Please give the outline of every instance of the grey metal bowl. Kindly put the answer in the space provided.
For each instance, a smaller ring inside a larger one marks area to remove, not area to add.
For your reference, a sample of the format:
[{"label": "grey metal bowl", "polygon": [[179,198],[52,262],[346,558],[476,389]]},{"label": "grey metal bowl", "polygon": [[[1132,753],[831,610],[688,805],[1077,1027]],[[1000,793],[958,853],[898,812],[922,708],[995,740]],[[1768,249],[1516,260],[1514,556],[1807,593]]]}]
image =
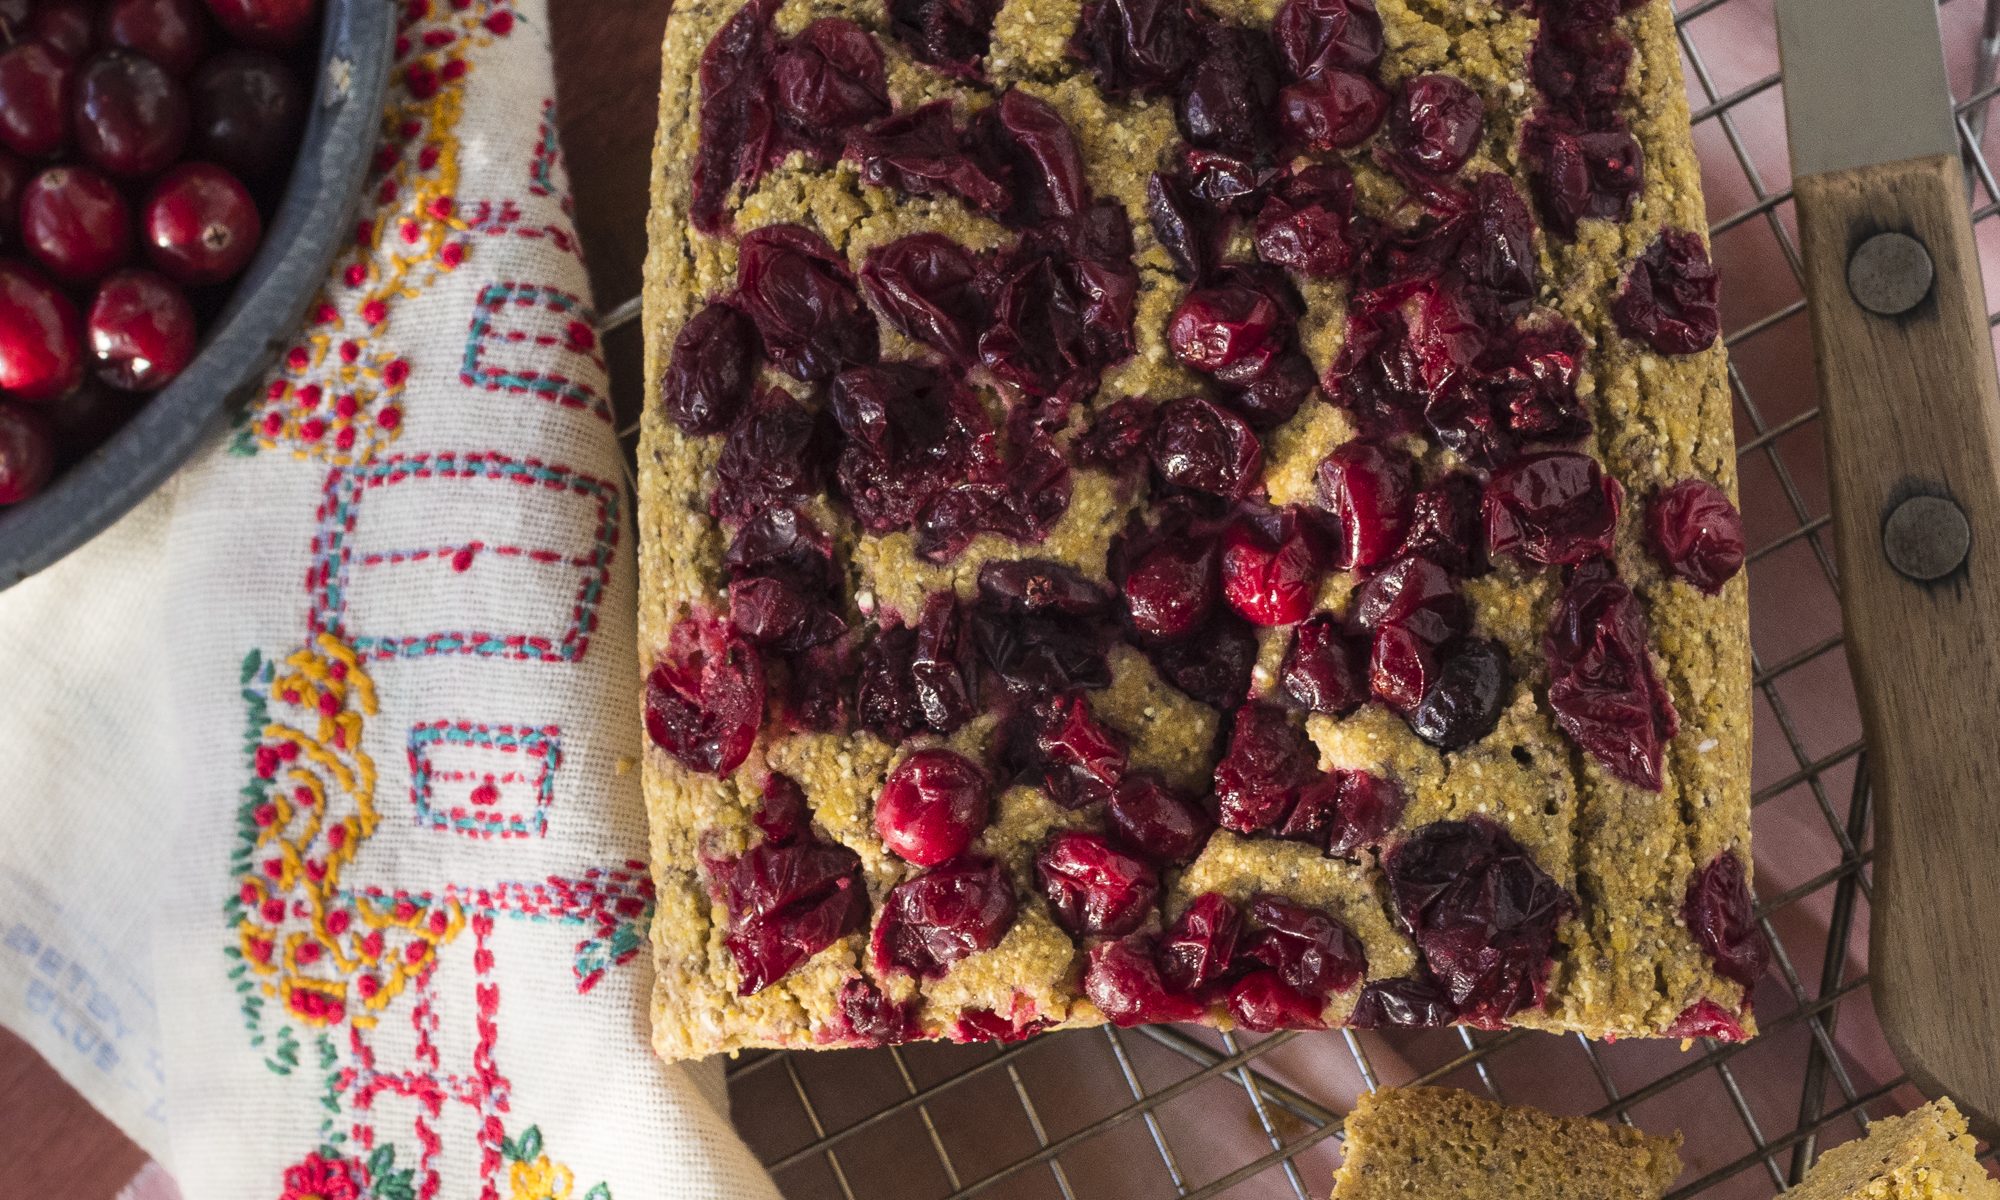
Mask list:
[{"label": "grey metal bowl", "polygon": [[286,190],[266,229],[262,246],[211,329],[196,359],[174,382],[151,398],[110,440],[56,478],[46,490],[29,501],[0,510],[0,591],[56,561],[116,521],[170,476],[228,419],[291,336],[353,226],[351,218],[377,138],[398,10],[392,0],[326,0],[315,94],[303,138]]}]

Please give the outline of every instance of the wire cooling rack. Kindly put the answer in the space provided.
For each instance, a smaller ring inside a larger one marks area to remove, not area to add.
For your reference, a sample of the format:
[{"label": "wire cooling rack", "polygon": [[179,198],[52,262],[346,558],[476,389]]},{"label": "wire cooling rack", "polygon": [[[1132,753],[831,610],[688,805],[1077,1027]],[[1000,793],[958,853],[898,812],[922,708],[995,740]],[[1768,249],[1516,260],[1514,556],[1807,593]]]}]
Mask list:
[{"label": "wire cooling rack", "polygon": [[[1818,1150],[1919,1099],[1881,1040],[1863,974],[1870,898],[1869,801],[1855,698],[1843,653],[1811,351],[1783,140],[1782,90],[1769,0],[1682,0],[1677,19],[1723,290],[1751,576],[1757,745],[1752,776],[1760,919],[1774,947],[1774,968],[1756,993],[1762,1036],[1747,1044],[1596,1043],[1532,1033],[1455,1030],[1243,1036],[1172,1027],[1071,1031],[1008,1047],[919,1044],[865,1052],[745,1055],[727,1069],[737,1125],[791,1200],[886,1197],[1323,1198],[1338,1158],[1343,1114],[1359,1091],[1394,1084],[1445,1082],[1514,1102],[1687,1133],[1686,1168],[1669,1200],[1760,1200],[1798,1180]],[[1991,256],[2000,249],[2000,185],[1980,148],[2000,38],[2000,0],[1961,0],[1945,9],[1967,80],[1957,109],[1979,237]],[[609,313],[607,328],[636,316],[636,299]]]}]

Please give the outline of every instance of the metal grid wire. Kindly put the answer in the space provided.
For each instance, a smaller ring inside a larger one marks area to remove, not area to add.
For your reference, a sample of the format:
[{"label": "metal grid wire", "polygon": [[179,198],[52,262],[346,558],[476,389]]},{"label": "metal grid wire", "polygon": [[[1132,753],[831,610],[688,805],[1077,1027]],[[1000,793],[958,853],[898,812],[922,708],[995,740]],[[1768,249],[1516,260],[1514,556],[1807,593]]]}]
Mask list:
[{"label": "metal grid wire", "polygon": [[[1388,1084],[1448,1082],[1503,1099],[1671,1130],[1699,1118],[1708,1132],[1683,1150],[1691,1165],[1668,1200],[1761,1198],[1796,1182],[1822,1142],[1840,1141],[1917,1098],[1881,1046],[1862,973],[1870,889],[1865,752],[1844,657],[1799,254],[1783,179],[1781,86],[1774,45],[1744,48],[1739,24],[1723,39],[1713,15],[1728,4],[1736,15],[1767,0],[1682,0],[1677,22],[1710,203],[1730,210],[1710,226],[1725,279],[1725,323],[1750,553],[1757,739],[1753,802],[1759,849],[1759,918],[1774,947],[1774,969],[1756,995],[1763,1035],[1748,1044],[1699,1043],[1692,1053],[1654,1042],[1599,1043],[1517,1031],[1489,1035],[1463,1029],[1248,1037],[1172,1027],[1070,1031],[1007,1047],[920,1044],[836,1055],[761,1053],[736,1060],[727,1071],[739,1126],[789,1197],[1289,1197],[1306,1200],[1326,1195],[1347,1097]],[[2000,217],[2000,186],[1979,146],[2000,38],[2000,0],[1987,0],[1973,81],[1957,111],[1976,223]],[[1791,271],[1732,280],[1730,264],[1781,255]],[[607,328],[637,316],[636,298],[609,313]],[[1776,42],[1765,6],[1760,27]]]}]

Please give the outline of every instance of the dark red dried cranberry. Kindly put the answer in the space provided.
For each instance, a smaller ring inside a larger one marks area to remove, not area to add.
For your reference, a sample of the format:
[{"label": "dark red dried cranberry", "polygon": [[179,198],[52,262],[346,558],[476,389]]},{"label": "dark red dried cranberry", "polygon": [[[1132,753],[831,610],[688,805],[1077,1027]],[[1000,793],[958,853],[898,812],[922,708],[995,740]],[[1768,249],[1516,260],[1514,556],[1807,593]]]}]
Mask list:
[{"label": "dark red dried cranberry", "polygon": [[1287,143],[1311,151],[1326,152],[1349,149],[1369,139],[1382,124],[1390,103],[1388,95],[1370,76],[1334,67],[1282,88],[1278,102],[1278,125]]},{"label": "dark red dried cranberry", "polygon": [[821,532],[810,519],[791,507],[762,509],[740,526],[725,553],[724,563],[732,578],[766,575],[795,580],[802,586],[823,591],[835,587],[840,579],[832,559],[831,539]]},{"label": "dark red dried cranberry", "polygon": [[1321,1015],[1324,1005],[1288,984],[1276,969],[1264,968],[1244,976],[1229,987],[1224,1003],[1238,1027],[1254,1032],[1272,1032],[1283,1029],[1319,1029],[1325,1026]]},{"label": "dark red dried cranberry", "polygon": [[1350,855],[1364,848],[1379,848],[1400,820],[1407,801],[1402,789],[1393,782],[1365,771],[1345,771],[1340,773],[1336,799],[1336,819],[1331,828],[1326,850],[1331,855]]},{"label": "dark red dried cranberry", "polygon": [[1099,834],[1067,830],[1053,835],[1036,856],[1035,865],[1039,887],[1058,923],[1074,934],[1118,936],[1135,930],[1151,912],[1160,890],[1158,874],[1145,861],[1116,850]]},{"label": "dark red dried cranberry", "polygon": [[760,802],[752,817],[753,822],[771,842],[782,843],[795,841],[807,833],[810,826],[810,810],[803,788],[791,777],[779,772],[772,772],[765,784]]},{"label": "dark red dried cranberry", "polygon": [[1372,0],[1286,0],[1277,15],[1272,29],[1280,53],[1292,79],[1301,79],[1333,67],[1371,73],[1381,60],[1384,48],[1383,25]]},{"label": "dark red dried cranberry", "polygon": [[1700,235],[1683,230],[1665,229],[1631,267],[1612,308],[1620,332],[1664,354],[1694,354],[1713,344],[1720,330],[1718,306],[1719,278]]},{"label": "dark red dried cranberry", "polygon": [[731,625],[757,646],[792,654],[835,640],[846,632],[846,621],[830,607],[827,596],[813,593],[792,579],[766,576],[758,576],[731,581],[728,590]]},{"label": "dark red dried cranberry", "polygon": [[1384,863],[1397,915],[1462,1016],[1489,1023],[1543,1003],[1558,924],[1576,909],[1570,894],[1546,874],[1511,835],[1489,820],[1478,818],[1467,821],[1443,821],[1424,826],[1389,852]]},{"label": "dark red dried cranberry", "polygon": [[820,235],[797,225],[764,226],[744,236],[739,244],[737,301],[756,325],[772,363],[800,380],[828,379],[844,366],[874,362],[879,352],[875,320],[861,300],[846,265]]},{"label": "dark red dried cranberry", "polygon": [[713,37],[703,52],[699,74],[701,88],[698,145],[691,173],[690,215],[697,229],[714,234],[723,224],[728,193],[736,183],[752,184],[766,166],[776,140],[769,93],[771,61],[776,47],[770,21],[778,0],[748,0]]},{"label": "dark red dried cranberry", "polygon": [[1031,762],[1041,768],[1040,784],[1056,804],[1073,811],[1110,798],[1129,765],[1124,738],[1098,721],[1080,692],[1054,697],[1025,709],[1021,717],[1032,730]]},{"label": "dark red dried cranberry", "polygon": [[1285,509],[1270,520],[1239,519],[1224,532],[1221,545],[1221,570],[1223,593],[1233,608],[1255,624],[1268,626],[1293,624],[1309,614],[1317,597],[1323,561],[1317,537],[1295,509]]},{"label": "dark red dried cranberry", "polygon": [[860,161],[862,180],[879,187],[895,188],[914,196],[954,196],[979,209],[997,214],[1011,205],[1014,196],[989,163],[980,161],[972,152],[965,132],[955,125],[951,101],[938,101],[882,119],[848,136],[847,151]]},{"label": "dark red dried cranberry", "polygon": [[1218,225],[1209,209],[1193,195],[1186,182],[1176,175],[1154,172],[1148,179],[1146,202],[1149,223],[1156,239],[1172,259],[1177,274],[1184,282],[1199,283],[1215,271],[1220,254]]},{"label": "dark red dried cranberry", "polygon": [[1123,473],[1144,463],[1147,438],[1151,430],[1155,409],[1151,402],[1139,397],[1125,397],[1094,412],[1091,425],[1073,444],[1078,464],[1115,473]]},{"label": "dark red dried cranberry", "polygon": [[710,513],[719,519],[746,518],[769,506],[788,504],[818,496],[825,479],[830,440],[821,420],[782,390],[773,386],[734,422],[717,463],[718,484],[710,500]]},{"label": "dark red dried cranberry", "polygon": [[1190,291],[1174,312],[1168,327],[1168,340],[1178,362],[1192,369],[1245,382],[1265,372],[1275,355],[1289,345],[1289,318],[1275,299],[1260,289],[1240,284]]},{"label": "dark red dried cranberry", "polygon": [[927,979],[941,978],[953,964],[973,953],[994,948],[1013,925],[1018,907],[1013,886],[1000,862],[977,856],[968,856],[934,868],[896,886],[886,896],[871,940],[871,959],[878,975],[897,969]]},{"label": "dark red dried cranberry", "polygon": [[1410,727],[1425,741],[1446,751],[1460,750],[1491,733],[1508,702],[1511,686],[1508,655],[1503,645],[1487,639],[1471,638],[1459,642],[1444,655],[1436,675],[1409,718]]},{"label": "dark red dried cranberry", "polygon": [[958,75],[972,75],[989,48],[993,20],[1001,6],[998,0],[891,0],[889,11],[891,29],[918,60]]},{"label": "dark red dried cranberry", "polygon": [[1473,475],[1454,471],[1419,491],[1413,500],[1411,520],[1399,553],[1422,555],[1454,574],[1465,578],[1485,570],[1481,508],[1482,486]]},{"label": "dark red dried cranberry", "polygon": [[914,1002],[898,1002],[891,1000],[869,979],[857,975],[844,982],[836,994],[836,1003],[849,1044],[873,1048],[901,1044],[923,1036],[916,1018]]},{"label": "dark red dried cranberry", "polygon": [[1704,998],[1684,1010],[1659,1034],[1663,1038],[1711,1038],[1725,1042],[1739,1042],[1748,1038],[1739,1014],[1731,1014],[1712,1001]]},{"label": "dark red dried cranberry", "polygon": [[848,19],[833,17],[814,20],[783,46],[772,64],[771,93],[777,118],[793,136],[806,143],[834,151],[844,131],[890,112],[882,54],[872,35]]},{"label": "dark red dried cranberry", "polygon": [[1179,82],[1197,48],[1198,29],[1183,0],[1092,0],[1084,6],[1072,47],[1095,74],[1099,92],[1115,98],[1135,91],[1152,95],[1169,91]]},{"label": "dark red dried cranberry", "polygon": [[1611,551],[1624,490],[1614,477],[1604,474],[1595,459],[1586,454],[1560,451],[1529,455],[1492,474],[1483,497],[1487,547],[1491,555],[1511,554],[1527,562],[1555,565],[1577,563]]},{"label": "dark red dried cranberry", "polygon": [[1316,777],[1318,752],[1300,725],[1295,724],[1281,708],[1253,703],[1238,709],[1225,754],[1215,769],[1215,792],[1222,827],[1248,835],[1277,826],[1296,799],[1298,790]]},{"label": "dark red dried cranberry", "polygon": [[1522,315],[1535,300],[1539,290],[1539,265],[1534,240],[1534,222],[1512,180],[1498,172],[1485,172],[1475,178],[1470,189],[1471,204],[1463,219],[1463,238],[1455,255],[1457,269],[1464,275],[1476,317],[1491,327],[1501,319]]},{"label": "dark red dried cranberry", "polygon": [[1314,278],[1345,276],[1354,266],[1355,250],[1348,224],[1353,202],[1353,176],[1340,165],[1314,165],[1281,180],[1258,213],[1255,222],[1255,245],[1260,260]]},{"label": "dark red dried cranberry", "polygon": [[650,740],[692,770],[722,776],[730,775],[747,755],[764,714],[765,677],[761,658],[750,644],[720,622],[691,616],[675,627],[666,652],[654,666],[647,679],[645,717]]},{"label": "dark red dried cranberry", "polygon": [[150,392],[165,386],[178,376],[194,358],[199,333],[194,312],[182,290],[159,275],[140,269],[125,269],[108,276],[96,290],[86,317],[85,332],[94,372],[101,381],[125,392]]},{"label": "dark red dried cranberry", "polygon": [[1412,977],[1373,981],[1364,986],[1348,1022],[1351,1027],[1358,1029],[1397,1028],[1434,1028],[1448,1025],[1457,1019],[1458,1011],[1450,996],[1436,979],[1425,973]]},{"label": "dark red dried cranberry", "polygon": [[79,150],[93,164],[122,179],[150,176],[176,161],[187,142],[193,120],[185,91],[161,66],[137,54],[116,50],[103,53],[86,64],[78,75],[74,103],[74,124]]},{"label": "dark red dried cranberry", "polygon": [[1365,437],[1384,438],[1415,431],[1426,399],[1426,387],[1407,343],[1405,321],[1394,308],[1372,304],[1364,294],[1351,305],[1342,349],[1324,378],[1329,399],[1352,414]]},{"label": "dark red dried cranberry", "polygon": [[1319,464],[1315,477],[1319,502],[1334,514],[1340,534],[1331,566],[1347,569],[1371,566],[1388,558],[1402,542],[1410,521],[1416,477],[1416,462],[1405,450],[1369,441],[1355,440],[1338,447]]},{"label": "dark red dried cranberry", "polygon": [[254,201],[242,183],[218,166],[199,162],[177,165],[156,181],[141,207],[141,234],[148,259],[156,270],[187,286],[214,284],[231,280],[249,264],[262,236],[262,224]]},{"label": "dark red dried cranberry", "polygon": [[1523,158],[1529,166],[1532,189],[1544,221],[1556,235],[1573,240],[1584,219],[1626,220],[1644,182],[1644,157],[1638,141],[1623,127],[1622,119],[1613,127],[1595,130],[1583,129],[1559,115],[1541,115],[1530,120],[1524,128],[1521,144]]},{"label": "dark red dried cranberry", "polygon": [[98,172],[85,166],[57,166],[44,170],[31,181],[20,197],[20,237],[27,252],[56,280],[73,286],[91,284],[130,259],[133,244],[131,208],[116,186]]},{"label": "dark red dried cranberry", "polygon": [[1218,150],[1184,145],[1181,152],[1181,175],[1187,183],[1190,195],[1197,201],[1218,213],[1246,215],[1254,212],[1276,174],[1275,170]]},{"label": "dark red dried cranberry", "polygon": [[761,991],[840,938],[866,927],[868,903],[857,854],[844,847],[824,842],[804,841],[792,843],[762,842],[722,868],[717,881],[729,920],[723,941],[739,971],[738,995],[749,996]]},{"label": "dark red dried cranberry", "polygon": [[1577,441],[1589,433],[1592,425],[1577,394],[1585,350],[1581,333],[1567,321],[1556,317],[1515,332],[1510,342],[1491,355],[1486,363],[1488,392],[1503,423],[1519,440],[1557,443]]},{"label": "dark red dried cranberry", "polygon": [[69,298],[31,267],[14,260],[0,259],[0,394],[11,400],[38,402],[56,398],[74,389],[84,376],[83,322]]},{"label": "dark red dried cranberry", "polygon": [[970,251],[942,234],[920,232],[871,250],[860,275],[868,294],[894,329],[943,353],[955,366],[968,366],[976,360],[976,339],[985,318],[985,305],[976,288],[977,262]]},{"label": "dark red dried cranberry", "polygon": [[1169,484],[1239,500],[1247,495],[1259,484],[1262,468],[1262,447],[1256,435],[1240,417],[1200,396],[1185,396],[1162,404],[1148,442],[1154,467]]},{"label": "dark red dried cranberry", "polygon": [[1648,649],[1647,623],[1639,601],[1606,560],[1594,560],[1573,569],[1542,645],[1551,672],[1547,698],[1560,728],[1602,763],[1611,776],[1654,792],[1663,787],[1663,746],[1678,730],[1678,718],[1669,695],[1654,672]]},{"label": "dark red dried cranberry", "polygon": [[1218,556],[1216,544],[1211,538],[1163,538],[1128,567],[1121,586],[1131,626],[1147,637],[1168,639],[1186,636],[1201,626],[1213,610],[1218,593]]},{"label": "dark red dried cranberry", "polygon": [[1445,74],[1424,74],[1402,81],[1388,112],[1387,143],[1407,165],[1430,175],[1454,175],[1471,157],[1483,132],[1484,104],[1477,92],[1457,77]]},{"label": "dark red dried cranberry", "polygon": [[1208,625],[1189,637],[1146,647],[1148,656],[1159,673],[1178,689],[1205,705],[1227,711],[1240,704],[1247,694],[1258,653],[1258,642],[1253,628],[1227,609],[1218,611]]},{"label": "dark red dried cranberry", "polygon": [[727,429],[750,395],[754,384],[758,340],[754,325],[738,310],[720,302],[708,305],[689,319],[678,335],[660,385],[660,401],[666,413],[683,432],[693,435],[715,434]]},{"label": "dark red dried cranberry", "polygon": [[1273,113],[1279,84],[1276,55],[1264,31],[1214,22],[1201,26],[1201,43],[1191,68],[1182,79],[1177,112],[1181,131],[1188,142],[1197,147],[1218,150],[1241,158],[1258,159],[1267,155],[1272,145]]},{"label": "dark red dried cranberry", "polygon": [[1197,994],[1223,978],[1230,971],[1243,930],[1241,911],[1226,897],[1216,892],[1206,892],[1195,898],[1170,927],[1159,946],[1160,971],[1168,986],[1180,993]]},{"label": "dark red dried cranberry", "polygon": [[1091,949],[1082,984],[1084,994],[1111,1023],[1123,1027],[1160,1022],[1195,1021],[1205,1016],[1205,1004],[1167,988],[1146,936],[1136,935],[1100,943]]},{"label": "dark red dried cranberry", "polygon": [[107,42],[149,58],[177,76],[187,76],[203,58],[208,38],[208,26],[197,0],[115,0],[99,13],[99,25]]},{"label": "dark red dried cranberry", "polygon": [[40,159],[55,155],[68,142],[70,130],[70,102],[76,72],[74,61],[60,50],[40,40],[30,38],[0,51],[0,145],[28,159]]},{"label": "dark red dried cranberry", "polygon": [[949,750],[935,748],[916,751],[891,770],[876,801],[873,826],[887,848],[905,860],[920,866],[934,866],[961,855],[986,825],[990,814],[989,783],[984,773],[970,761]]},{"label": "dark red dried cranberry", "polygon": [[1277,970],[1286,983],[1312,999],[1323,1000],[1327,995],[1354,986],[1366,972],[1366,957],[1362,946],[1347,927],[1329,913],[1267,892],[1252,897],[1248,909],[1253,931],[1244,950],[1248,957]]},{"label": "dark red dried cranberry", "polygon": [[1433,396],[1476,375],[1476,364],[1487,349],[1488,337],[1471,308],[1466,291],[1449,281],[1435,279],[1411,283],[1397,290],[1406,295],[1402,307],[1406,349],[1413,359],[1418,378],[1427,393]]},{"label": "dark red dried cranberry", "polygon": [[1340,717],[1351,713],[1367,700],[1369,691],[1366,675],[1367,641],[1348,636],[1335,618],[1324,613],[1300,623],[1282,661],[1279,676],[1279,690],[1294,703],[1310,711]]},{"label": "dark red dried cranberry", "polygon": [[1741,516],[1724,491],[1706,480],[1687,479],[1656,492],[1649,501],[1646,517],[1647,542],[1656,559],[1669,573],[1713,595],[1744,566],[1746,549]]},{"label": "dark red dried cranberry", "polygon": [[1701,947],[1708,953],[1718,973],[1748,988],[1754,987],[1769,965],[1770,947],[1756,920],[1753,899],[1742,862],[1733,850],[1725,850],[1702,868],[1690,882],[1682,910],[1682,919]]},{"label": "dark red dried cranberry", "polygon": [[1112,796],[1106,813],[1110,828],[1121,844],[1161,864],[1178,865],[1194,860],[1216,824],[1211,816],[1193,799],[1173,789],[1153,775],[1140,773],[1126,776]]},{"label": "dark red dried cranberry", "polygon": [[990,284],[993,289],[992,322],[979,338],[980,360],[999,377],[1031,395],[1081,401],[1095,390],[1102,368],[1132,354],[1132,321],[1138,286],[1128,226],[1121,216],[1104,227],[1108,245],[1088,247],[1106,256],[1086,259],[1030,238],[995,264]]},{"label": "dark red dried cranberry", "polygon": [[[191,144],[192,154],[221,165],[247,182],[261,184],[280,179],[289,170],[307,112],[307,97],[298,77],[282,58],[260,51],[231,47],[206,60],[188,83],[194,114]],[[156,0],[137,0],[143,7]],[[163,0],[171,5],[185,0]]]}]

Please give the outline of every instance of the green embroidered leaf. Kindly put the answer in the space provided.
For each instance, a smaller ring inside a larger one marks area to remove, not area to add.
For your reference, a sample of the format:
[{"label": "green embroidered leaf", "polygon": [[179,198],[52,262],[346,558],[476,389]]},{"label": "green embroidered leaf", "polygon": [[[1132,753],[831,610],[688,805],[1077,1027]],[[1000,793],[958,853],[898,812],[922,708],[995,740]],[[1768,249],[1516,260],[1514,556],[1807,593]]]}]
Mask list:
[{"label": "green embroidered leaf", "polygon": [[584,1195],[583,1200],[612,1200],[612,1195],[606,1183],[600,1182],[587,1191]]},{"label": "green embroidered leaf", "polygon": [[511,1161],[520,1161],[520,1156],[518,1148],[512,1138],[503,1135],[502,1142],[500,1148],[504,1159]]},{"label": "green embroidered leaf", "polygon": [[392,1144],[384,1143],[376,1148],[371,1154],[367,1163],[367,1170],[371,1179],[379,1181],[385,1178],[393,1168],[394,1160],[394,1148]]},{"label": "green embroidered leaf", "polygon": [[531,1126],[520,1136],[521,1161],[531,1161],[540,1157],[542,1152],[543,1140],[538,1126]]},{"label": "green embroidered leaf", "polygon": [[328,1143],[323,1143],[314,1151],[323,1159],[339,1159],[341,1156],[337,1148]]},{"label": "green embroidered leaf", "polygon": [[239,684],[247,685],[255,675],[261,664],[261,654],[256,648],[252,648],[246,655],[242,662]]}]

